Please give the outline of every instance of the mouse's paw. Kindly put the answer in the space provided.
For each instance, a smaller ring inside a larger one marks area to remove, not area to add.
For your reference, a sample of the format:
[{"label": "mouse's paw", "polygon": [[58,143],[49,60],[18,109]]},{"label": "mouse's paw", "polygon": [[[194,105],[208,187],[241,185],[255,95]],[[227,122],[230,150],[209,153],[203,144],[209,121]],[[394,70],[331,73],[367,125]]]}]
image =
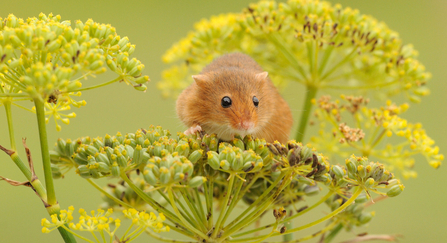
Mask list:
[{"label": "mouse's paw", "polygon": [[201,132],[202,130],[201,126],[199,125],[195,125],[197,126],[193,126],[188,129],[183,133],[186,135],[191,135],[196,133],[197,132]]}]

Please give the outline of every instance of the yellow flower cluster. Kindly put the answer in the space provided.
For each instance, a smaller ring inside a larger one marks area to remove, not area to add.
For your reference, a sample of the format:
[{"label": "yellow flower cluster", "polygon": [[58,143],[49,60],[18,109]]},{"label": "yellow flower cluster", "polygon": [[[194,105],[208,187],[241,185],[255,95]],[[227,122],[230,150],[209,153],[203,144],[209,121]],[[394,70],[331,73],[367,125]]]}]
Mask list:
[{"label": "yellow flower cluster", "polygon": [[[62,227],[76,236],[84,240],[91,242],[93,242],[73,232],[76,231],[84,231],[91,232],[97,241],[99,242],[98,237],[93,233],[98,232],[104,241],[105,243],[105,234],[109,235],[110,239],[114,239],[117,230],[121,225],[121,220],[110,217],[114,210],[110,209],[106,211],[99,209],[97,211],[91,210],[90,216],[82,207],[79,211],[80,216],[78,223],[73,223],[73,218],[72,214],[74,210],[74,206],[70,206],[68,210],[61,210],[59,217],[55,214],[51,215],[51,221],[45,218],[42,219],[41,224],[43,226],[42,231],[44,233],[48,233],[60,227]],[[164,226],[163,223],[166,219],[164,215],[161,212],[158,217],[152,211],[151,213],[141,212],[131,208],[123,211],[124,216],[132,220],[132,222],[122,239],[130,240],[131,236],[133,240],[135,238],[140,234],[149,228],[158,233],[161,232],[169,232],[169,226]],[[133,226],[137,226],[133,233],[127,234]],[[112,223],[115,227],[112,231],[111,227]]]},{"label": "yellow flower cluster", "polygon": [[[360,97],[344,96],[340,96],[344,102],[336,101],[330,101],[330,97],[323,97],[316,101],[319,108],[316,110],[315,115],[320,122],[320,127],[319,136],[312,137],[312,140],[319,150],[326,152],[327,155],[345,157],[351,153],[360,153],[364,156],[377,158],[382,162],[386,164],[388,169],[393,170],[399,170],[402,174],[404,178],[413,178],[418,175],[413,169],[415,161],[415,156],[419,154],[425,157],[428,162],[432,167],[437,168],[441,165],[444,155],[439,153],[439,147],[434,145],[435,143],[427,134],[420,123],[413,124],[398,116],[409,108],[409,104],[403,104],[398,106],[387,100],[386,106],[379,108],[366,108],[367,100]],[[350,119],[346,115],[352,116],[354,120],[353,127],[359,128],[364,136],[357,140],[349,139],[348,135],[344,131],[346,125],[340,126]],[[405,139],[392,140],[391,138],[384,142],[384,138],[393,136]]]},{"label": "yellow flower cluster", "polygon": [[162,212],[160,213],[158,217],[152,212],[148,213],[144,212],[140,212],[136,210],[131,208],[132,209],[123,210],[123,213],[125,217],[130,219],[132,220],[132,224],[144,229],[149,228],[153,229],[153,231],[158,233],[161,232],[169,232],[170,230],[169,226],[164,226],[163,223],[166,219]]},{"label": "yellow flower cluster", "polygon": [[[78,20],[73,28],[70,21],[61,21],[61,16],[52,14],[46,15],[42,13],[37,17],[24,20],[11,14],[5,19],[0,18],[0,104],[11,103],[19,107],[28,109],[14,103],[25,100],[37,100],[46,102],[45,108],[47,116],[54,115],[57,131],[61,128],[57,123],[58,119],[67,124],[68,119],[74,117],[73,113],[65,116],[60,113],[72,106],[77,107],[85,105],[86,101],[75,101],[72,96],[81,96],[80,91],[101,87],[114,82],[122,81],[127,84],[131,84],[136,89],[142,91],[146,90],[145,82],[149,81],[149,77],[141,74],[144,66],[138,59],[128,57],[135,51],[135,45],[131,45],[127,37],[122,38],[116,34],[115,28],[109,25],[97,23],[90,19],[84,23]],[[109,82],[81,89],[83,81],[90,77],[106,72],[107,68],[119,75],[117,78]]]},{"label": "yellow flower cluster", "polygon": [[267,71],[276,85],[282,87],[291,80],[322,89],[376,90],[381,87],[381,94],[386,97],[403,92],[411,101],[418,102],[421,96],[427,95],[429,91],[425,86],[430,76],[416,58],[418,54],[411,45],[404,45],[396,32],[392,31],[383,23],[370,16],[360,14],[358,10],[343,8],[338,4],[334,6],[325,1],[309,0],[290,0],[286,3],[277,3],[273,1],[262,1],[251,5],[240,13],[215,16],[201,21],[195,25],[194,30],[165,53],[163,60],[174,65],[164,72],[163,79],[158,86],[165,96],[176,96],[180,90],[192,82],[191,75],[196,74],[216,57],[229,52],[243,52],[250,55]]}]

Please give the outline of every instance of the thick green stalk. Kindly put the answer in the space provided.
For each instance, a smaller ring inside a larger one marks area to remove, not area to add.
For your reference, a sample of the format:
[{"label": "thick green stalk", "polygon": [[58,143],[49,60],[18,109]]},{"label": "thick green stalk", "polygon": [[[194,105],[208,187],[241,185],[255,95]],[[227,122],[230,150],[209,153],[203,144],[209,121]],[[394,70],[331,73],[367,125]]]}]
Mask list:
[{"label": "thick green stalk", "polygon": [[303,107],[300,121],[298,129],[296,134],[295,139],[298,142],[303,142],[305,132],[310,115],[312,110],[312,105],[313,107],[312,101],[316,96],[318,90],[319,89],[311,84],[306,85],[306,92],[305,101]]},{"label": "thick green stalk", "polygon": [[11,107],[11,99],[7,97],[7,101],[4,101],[2,102],[5,108],[7,118],[8,126],[10,141],[10,145],[12,150],[16,151],[16,147],[15,142],[13,125]]},{"label": "thick green stalk", "polygon": [[45,119],[44,101],[37,98],[33,100],[36,108],[36,113],[38,125],[40,142],[41,147],[42,161],[44,170],[45,182],[47,194],[48,201],[47,202],[50,206],[57,204],[57,201],[54,188],[50,159],[46,128]]},{"label": "thick green stalk", "polygon": [[[42,160],[44,171],[45,181],[47,196],[47,210],[51,216],[55,212],[58,216],[60,213],[60,208],[56,198],[53,181],[49,152],[49,148],[47,138],[45,119],[44,101],[40,100],[36,98],[34,102],[36,109],[36,117],[37,117],[39,133],[41,149],[42,156]],[[76,241],[73,235],[65,230],[63,227],[59,227],[58,230],[65,242],[76,242]],[[54,210],[50,208],[55,207]]]}]

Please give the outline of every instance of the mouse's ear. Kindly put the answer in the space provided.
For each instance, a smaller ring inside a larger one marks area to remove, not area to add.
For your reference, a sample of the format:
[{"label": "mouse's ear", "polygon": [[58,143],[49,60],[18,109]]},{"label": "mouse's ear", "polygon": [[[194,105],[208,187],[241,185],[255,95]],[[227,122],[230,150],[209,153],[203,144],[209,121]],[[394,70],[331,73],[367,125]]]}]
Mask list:
[{"label": "mouse's ear", "polygon": [[203,87],[205,85],[209,82],[209,77],[203,74],[198,74],[200,75],[192,75],[192,77],[198,86]]},{"label": "mouse's ear", "polygon": [[259,81],[261,82],[266,80],[268,76],[268,72],[262,72],[255,75],[255,80]]}]

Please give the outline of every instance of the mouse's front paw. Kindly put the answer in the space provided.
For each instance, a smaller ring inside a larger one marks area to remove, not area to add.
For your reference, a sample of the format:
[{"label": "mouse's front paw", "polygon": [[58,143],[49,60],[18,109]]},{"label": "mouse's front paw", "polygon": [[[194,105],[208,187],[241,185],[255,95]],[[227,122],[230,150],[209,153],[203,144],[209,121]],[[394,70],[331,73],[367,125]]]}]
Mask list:
[{"label": "mouse's front paw", "polygon": [[197,126],[193,126],[188,129],[183,133],[186,135],[191,135],[196,133],[197,132],[201,132],[202,130],[201,126],[199,125],[195,125]]}]

